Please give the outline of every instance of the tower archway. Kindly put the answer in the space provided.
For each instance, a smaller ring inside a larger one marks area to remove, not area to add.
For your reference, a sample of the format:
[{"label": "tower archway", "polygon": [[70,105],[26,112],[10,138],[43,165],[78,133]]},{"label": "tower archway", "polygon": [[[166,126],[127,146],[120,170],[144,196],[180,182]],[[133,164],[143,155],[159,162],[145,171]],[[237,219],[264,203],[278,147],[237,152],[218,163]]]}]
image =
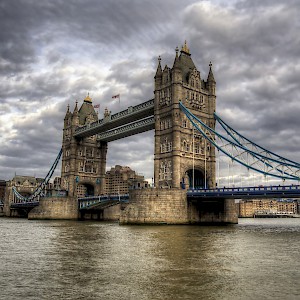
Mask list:
[{"label": "tower archway", "polygon": [[188,181],[189,188],[194,188],[196,189],[205,188],[205,177],[202,171],[197,169],[190,169],[186,172]]},{"label": "tower archway", "polygon": [[86,183],[81,183],[77,185],[77,197],[81,197],[94,196],[95,191],[94,190],[94,186],[92,184]]}]

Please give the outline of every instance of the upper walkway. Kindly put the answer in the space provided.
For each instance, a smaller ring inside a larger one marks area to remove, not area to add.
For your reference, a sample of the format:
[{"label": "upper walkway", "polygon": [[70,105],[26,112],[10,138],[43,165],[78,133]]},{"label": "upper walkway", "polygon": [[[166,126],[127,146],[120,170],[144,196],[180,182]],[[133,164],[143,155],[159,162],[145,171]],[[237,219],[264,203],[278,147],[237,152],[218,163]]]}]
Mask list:
[{"label": "upper walkway", "polygon": [[131,106],[124,110],[112,115],[109,115],[95,122],[77,128],[75,132],[74,137],[81,138],[88,137],[97,134],[103,133],[110,130],[118,128],[122,126],[127,125],[133,122],[154,116],[154,99],[151,99],[135,106]]}]

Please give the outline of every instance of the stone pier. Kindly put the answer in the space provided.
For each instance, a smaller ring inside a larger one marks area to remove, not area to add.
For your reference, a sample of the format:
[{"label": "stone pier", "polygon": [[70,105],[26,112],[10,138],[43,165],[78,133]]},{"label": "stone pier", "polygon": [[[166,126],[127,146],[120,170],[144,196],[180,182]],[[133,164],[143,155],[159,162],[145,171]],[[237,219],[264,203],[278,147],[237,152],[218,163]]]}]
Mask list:
[{"label": "stone pier", "polygon": [[238,218],[235,206],[234,200],[228,199],[220,199],[203,201],[199,199],[191,201],[187,199],[186,190],[172,188],[174,189],[168,189],[152,188],[154,189],[138,190],[134,190],[130,192],[130,203],[121,211],[120,218],[120,224],[234,224],[238,223]]},{"label": "stone pier", "polygon": [[78,206],[78,202],[76,197],[52,197],[50,198],[44,198],[40,200],[39,205],[31,210],[28,215],[28,219],[35,220],[33,219],[45,220],[49,219],[64,220],[62,219],[71,220],[77,220],[79,216]]}]

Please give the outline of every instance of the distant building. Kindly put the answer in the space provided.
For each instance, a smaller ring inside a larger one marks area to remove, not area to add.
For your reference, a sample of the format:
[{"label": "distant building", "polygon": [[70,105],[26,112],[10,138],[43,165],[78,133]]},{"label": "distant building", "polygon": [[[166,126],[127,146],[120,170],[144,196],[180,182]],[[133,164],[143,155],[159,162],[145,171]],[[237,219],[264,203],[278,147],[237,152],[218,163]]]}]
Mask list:
[{"label": "distant building", "polygon": [[298,204],[297,200],[291,199],[284,199],[286,200],[281,199],[277,201],[278,205],[278,213],[286,214],[284,213],[293,214],[297,214],[298,212]]},{"label": "distant building", "polygon": [[253,217],[256,215],[289,215],[298,213],[298,204],[297,200],[291,199],[253,199],[251,200],[241,200],[239,203],[239,217]]},{"label": "distant building", "polygon": [[[14,202],[21,202],[16,197],[13,192],[12,188],[15,187],[19,194],[20,194],[25,197],[27,197],[31,195],[39,186],[44,180],[43,178],[37,178],[33,176],[24,176],[16,175],[13,179],[7,182],[6,185],[5,190],[6,194],[5,198],[8,203]],[[61,179],[60,177],[56,177],[53,182],[49,182],[45,190],[45,195],[49,196],[54,195],[57,193],[53,192],[61,189]],[[0,181],[0,185],[1,187],[1,183]]]},{"label": "distant building", "polygon": [[145,188],[149,186],[148,182],[144,180],[144,176],[138,174],[128,166],[123,166],[117,165],[111,168],[112,169],[106,172],[105,181],[106,182],[105,187],[105,194],[124,194],[128,193],[130,188]]},{"label": "distant building", "polygon": [[7,184],[5,180],[0,180],[0,202],[4,202],[5,197],[5,193],[6,185]]}]

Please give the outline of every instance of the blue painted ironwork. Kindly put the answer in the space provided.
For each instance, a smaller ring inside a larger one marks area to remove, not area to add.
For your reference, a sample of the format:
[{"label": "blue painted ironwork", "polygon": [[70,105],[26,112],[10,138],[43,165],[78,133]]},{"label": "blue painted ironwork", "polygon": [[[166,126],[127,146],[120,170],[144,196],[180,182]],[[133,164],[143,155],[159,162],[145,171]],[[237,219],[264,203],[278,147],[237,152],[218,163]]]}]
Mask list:
[{"label": "blue painted ironwork", "polygon": [[155,125],[155,121],[153,116],[147,118],[133,122],[131,123],[112,130],[104,132],[104,133],[97,134],[97,139],[102,141],[106,141],[108,142],[127,137],[136,134],[144,132],[150,130],[154,129]]},{"label": "blue painted ironwork", "polygon": [[187,197],[191,199],[194,198],[208,199],[211,198],[225,198],[227,199],[232,198],[236,199],[251,198],[300,198],[300,185],[296,185],[282,186],[272,186],[250,187],[223,188],[213,189],[189,189],[187,192]]},{"label": "blue painted ironwork", "polygon": [[279,156],[271,156],[269,154],[257,152],[244,146],[242,143],[238,142],[236,138],[230,139],[215,131],[194,115],[180,102],[180,107],[196,129],[201,133],[203,137],[209,141],[216,148],[234,161],[235,161],[249,169],[251,169],[266,176],[270,176],[282,179],[296,180],[300,180],[299,174],[300,170],[300,164],[291,161],[279,159]]},{"label": "blue painted ironwork", "polygon": [[53,174],[57,166],[62,154],[62,149],[60,149],[59,153],[43,181],[42,181],[33,193],[33,194],[28,197],[25,197],[20,194],[15,187],[12,188],[13,192],[17,199],[21,201],[22,202],[34,202],[41,196],[43,196],[43,191],[47,185]]},{"label": "blue painted ironwork", "polygon": [[227,133],[230,136],[238,143],[242,145],[247,148],[252,148],[252,151],[257,152],[263,154],[267,157],[274,157],[274,159],[283,161],[300,168],[300,163],[290,160],[279,155],[271,151],[270,151],[263,147],[255,143],[244,136],[235,130],[230,126],[219,116],[215,113],[214,114],[215,120],[218,122]]},{"label": "blue painted ironwork", "polygon": [[114,195],[90,196],[86,197],[78,198],[78,204],[79,210],[87,210],[97,208],[101,208],[118,204],[122,202],[123,203],[127,203],[129,200],[129,194],[116,194]]}]

